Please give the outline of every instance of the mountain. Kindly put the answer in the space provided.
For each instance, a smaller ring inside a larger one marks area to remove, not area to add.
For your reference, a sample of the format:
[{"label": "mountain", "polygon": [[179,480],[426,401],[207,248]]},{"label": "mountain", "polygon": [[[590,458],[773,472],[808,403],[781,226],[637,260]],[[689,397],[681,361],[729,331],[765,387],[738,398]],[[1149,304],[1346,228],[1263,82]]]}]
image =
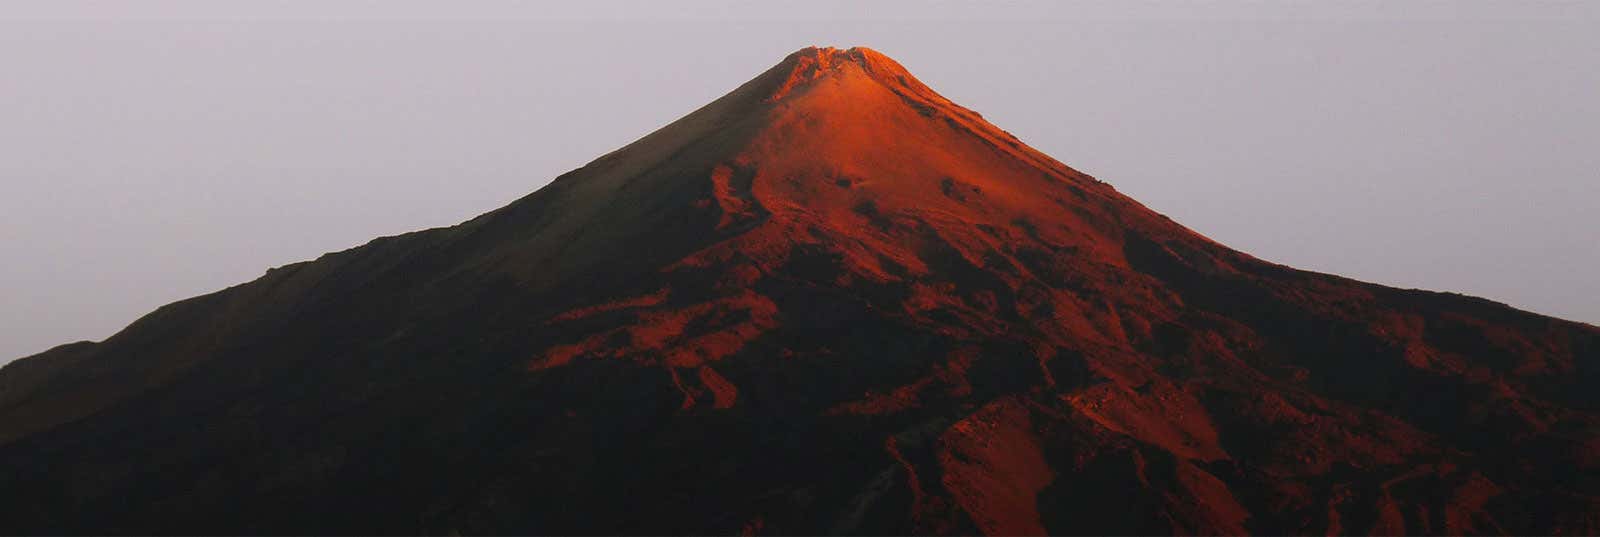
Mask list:
[{"label": "mountain", "polygon": [[0,532],[78,533],[1037,534],[1290,533],[1600,534],[1600,329],[1460,295],[1390,288],[1268,263],[1211,241],[1039,152],[926,87],[893,60],[867,49],[806,48],[709,105],[504,207],[456,226],[378,239],[360,247],[272,270],[255,281],[160,308],[103,342],[70,344],[0,368]]}]

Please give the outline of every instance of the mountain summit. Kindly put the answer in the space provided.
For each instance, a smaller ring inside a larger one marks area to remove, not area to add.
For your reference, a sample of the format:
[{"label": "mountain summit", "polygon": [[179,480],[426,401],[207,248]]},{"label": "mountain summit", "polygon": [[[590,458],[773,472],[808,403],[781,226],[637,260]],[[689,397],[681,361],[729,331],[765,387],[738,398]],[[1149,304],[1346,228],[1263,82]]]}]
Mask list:
[{"label": "mountain summit", "polygon": [[1459,295],[1395,289],[1267,263],[1209,240],[1041,153],[925,86],[893,60],[870,49],[805,48],[709,105],[502,208],[453,227],[409,233],[270,271],[259,280],[160,308],[103,342],[62,346],[0,368],[0,525],[3,533],[290,533],[739,534],[1600,533],[1600,329]]}]

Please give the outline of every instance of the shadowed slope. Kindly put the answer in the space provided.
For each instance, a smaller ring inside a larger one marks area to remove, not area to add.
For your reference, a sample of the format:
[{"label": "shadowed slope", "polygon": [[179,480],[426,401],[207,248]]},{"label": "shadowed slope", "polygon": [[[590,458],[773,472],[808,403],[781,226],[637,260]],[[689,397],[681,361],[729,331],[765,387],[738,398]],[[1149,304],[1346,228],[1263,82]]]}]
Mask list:
[{"label": "shadowed slope", "polygon": [[272,271],[258,281],[162,308],[104,343],[67,345],[0,371],[0,529],[15,533],[989,533],[1594,533],[1600,530],[1599,330],[1463,296],[1392,289],[1270,264],[1215,244],[1038,152],[924,86],[891,59],[861,48],[802,50],[723,98],[504,207],[458,226],[403,235]]}]

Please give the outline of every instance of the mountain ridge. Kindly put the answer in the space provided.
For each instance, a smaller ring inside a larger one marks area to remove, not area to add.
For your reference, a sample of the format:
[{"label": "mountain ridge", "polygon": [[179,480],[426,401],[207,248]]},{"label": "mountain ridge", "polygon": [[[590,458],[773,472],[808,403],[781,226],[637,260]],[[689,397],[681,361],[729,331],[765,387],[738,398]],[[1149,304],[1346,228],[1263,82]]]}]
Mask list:
[{"label": "mountain ridge", "polygon": [[804,48],[723,97],[504,206],[455,226],[403,234],[270,271],[256,281],[162,307],[102,343],[65,345],[0,370],[0,529],[31,533],[989,533],[1593,533],[1600,530],[1600,418],[1600,329],[1468,297],[1395,289],[1265,262],[1207,239],[1034,149],[923,85],[887,56],[860,49]]}]

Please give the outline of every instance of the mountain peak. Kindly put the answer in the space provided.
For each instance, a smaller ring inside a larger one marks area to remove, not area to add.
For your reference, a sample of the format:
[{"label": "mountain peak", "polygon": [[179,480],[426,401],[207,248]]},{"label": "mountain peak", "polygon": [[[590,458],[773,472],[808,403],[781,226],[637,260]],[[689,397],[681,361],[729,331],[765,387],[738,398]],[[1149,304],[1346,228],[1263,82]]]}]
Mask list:
[{"label": "mountain peak", "polygon": [[1484,300],[1384,287],[1270,264],[1206,239],[1040,152],[928,88],[883,54],[862,48],[804,48],[715,101],[495,211],[457,226],[400,235],[270,272],[256,281],[160,308],[106,341],[67,346],[0,368],[0,495],[3,533],[292,534],[1153,534],[1430,533],[1600,534],[1600,329],[1513,310]]},{"label": "mountain peak", "polygon": [[778,101],[786,97],[796,89],[816,80],[832,76],[864,75],[886,85],[921,85],[897,62],[885,55],[867,47],[853,47],[846,49],[810,46],[792,53],[769,74],[778,76],[778,83],[767,100]]},{"label": "mountain peak", "polygon": [[898,64],[882,53],[870,48],[857,46],[845,49],[829,46],[808,46],[793,53],[788,58],[793,59],[807,58],[828,65],[851,63],[867,68],[886,63],[892,64],[896,68],[900,68]]}]

